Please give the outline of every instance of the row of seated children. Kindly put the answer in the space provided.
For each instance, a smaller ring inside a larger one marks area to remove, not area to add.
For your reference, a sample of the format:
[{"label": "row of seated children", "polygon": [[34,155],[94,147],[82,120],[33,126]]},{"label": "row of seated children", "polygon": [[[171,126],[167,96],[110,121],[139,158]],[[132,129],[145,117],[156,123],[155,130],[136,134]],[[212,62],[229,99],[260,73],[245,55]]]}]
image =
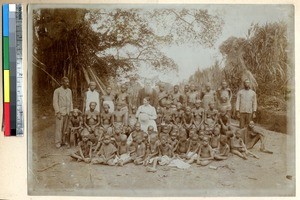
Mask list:
[{"label": "row of seated children", "polygon": [[[162,165],[167,165],[175,158],[179,158],[190,164],[195,162],[202,166],[208,165],[210,163],[214,160],[223,160],[228,158],[230,152],[246,160],[248,155],[258,158],[257,156],[248,150],[241,137],[241,131],[237,130],[233,133],[232,131],[227,131],[227,135],[221,134],[219,126],[217,126],[213,129],[212,134],[204,131],[198,133],[193,129],[189,131],[189,138],[185,131],[178,130],[173,130],[169,133],[165,132],[161,132],[157,133],[150,130],[149,135],[140,130],[140,124],[136,122],[135,129],[130,135],[132,140],[128,141],[129,137],[117,130],[113,135],[108,134],[104,134],[101,140],[95,146],[90,140],[88,134],[84,134],[81,141],[78,143],[79,150],[72,154],[71,155],[72,158],[89,163],[95,164],[118,165],[122,166],[125,164],[132,162],[137,165],[141,165],[148,166],[147,171],[155,172],[157,164]],[[168,130],[164,128],[163,130]],[[147,165],[152,165],[151,167]]]}]

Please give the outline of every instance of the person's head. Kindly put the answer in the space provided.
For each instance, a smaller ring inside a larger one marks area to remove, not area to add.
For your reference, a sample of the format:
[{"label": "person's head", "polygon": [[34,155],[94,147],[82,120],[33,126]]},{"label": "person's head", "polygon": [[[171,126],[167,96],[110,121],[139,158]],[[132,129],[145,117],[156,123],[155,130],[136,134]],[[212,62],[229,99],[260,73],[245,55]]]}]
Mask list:
[{"label": "person's head", "polygon": [[215,103],[213,102],[209,102],[209,107],[212,111],[215,107]]},{"label": "person's head", "polygon": [[80,114],[81,114],[81,111],[77,109],[73,109],[72,114],[75,118],[76,117]]},{"label": "person's head", "polygon": [[132,134],[132,138],[133,142],[136,142],[137,140],[138,133],[137,132],[133,132]]},{"label": "person's head", "polygon": [[88,134],[84,134],[82,137],[82,139],[85,143],[86,142],[89,140]]},{"label": "person's head", "polygon": [[192,134],[191,137],[191,141],[195,143],[199,141],[199,136],[196,134]]},{"label": "person's head", "polygon": [[104,135],[103,142],[104,144],[108,145],[110,143],[111,139],[110,135]]},{"label": "person's head", "polygon": [[90,102],[89,106],[91,111],[94,111],[96,107],[97,103],[95,102]]},{"label": "person's head", "polygon": [[162,132],[164,133],[168,133],[169,132],[169,128],[165,125],[164,127],[163,125]]},{"label": "person's head", "polygon": [[162,108],[161,107],[157,107],[156,110],[157,114],[161,114],[162,112]]},{"label": "person's head", "polygon": [[111,87],[107,87],[107,90],[106,91],[108,95],[110,95],[112,90],[112,88]]},{"label": "person's head", "polygon": [[164,136],[161,136],[160,141],[162,145],[166,145],[168,141],[168,137],[166,135],[162,135]]},{"label": "person's head", "polygon": [[150,137],[150,142],[151,144],[155,144],[155,143],[158,139],[158,135],[156,134],[152,134],[148,137]]},{"label": "person's head", "polygon": [[203,140],[205,135],[205,134],[204,130],[200,130],[202,131],[199,131],[199,136],[200,140]]},{"label": "person's head", "polygon": [[150,127],[149,125],[147,129],[148,133],[150,133],[154,132],[154,128],[151,124]]},{"label": "person's head", "polygon": [[227,82],[224,80],[223,80],[221,84],[222,88],[222,89],[226,89],[228,86]]},{"label": "person's head", "polygon": [[176,85],[174,87],[174,93],[177,93],[179,91],[179,87],[180,86]]},{"label": "person's head", "polygon": [[141,125],[138,121],[135,125],[135,129],[136,131],[140,131],[141,129]]},{"label": "person's head", "polygon": [[69,86],[69,79],[67,77],[63,77],[61,80],[61,83],[64,88],[68,88]]},{"label": "person's head", "polygon": [[117,103],[116,105],[116,109],[119,111],[120,111],[122,107],[121,103]]},{"label": "person's head", "polygon": [[244,87],[246,90],[250,89],[250,83],[249,79],[246,79],[244,82]]},{"label": "person's head", "polygon": [[191,129],[189,132],[190,137],[194,135],[196,132],[194,129]]},{"label": "person's head", "polygon": [[211,89],[211,85],[208,81],[205,85],[206,91],[210,91]]},{"label": "person's head", "polygon": [[209,138],[205,136],[202,141],[203,146],[205,146],[205,147],[209,145]]},{"label": "person's head", "polygon": [[219,127],[215,127],[213,131],[213,134],[216,136],[220,135],[220,128]]},{"label": "person's head", "polygon": [[191,109],[188,105],[185,109],[185,113],[188,114],[192,113],[191,112]]},{"label": "person's head", "polygon": [[89,84],[89,87],[91,91],[94,91],[96,87],[96,83],[93,81],[92,80]]},{"label": "person's head", "polygon": [[185,93],[189,92],[190,89],[188,84],[187,83],[184,87],[184,91]]},{"label": "person's head", "polygon": [[167,100],[165,104],[166,109],[167,108],[170,108],[171,106],[171,101]]},{"label": "person's head", "polygon": [[106,113],[109,112],[110,107],[109,104],[104,103],[103,106],[104,110]]},{"label": "person's head", "polygon": [[121,134],[120,139],[121,144],[124,145],[127,143],[127,136],[125,134]]},{"label": "person's head", "polygon": [[253,129],[255,124],[254,121],[250,121],[249,125],[248,125],[250,129]]},{"label": "person's head", "polygon": [[137,110],[137,107],[136,106],[132,106],[131,108],[132,114],[135,114]]},{"label": "person's head", "polygon": [[193,84],[190,85],[190,90],[193,91],[195,91],[195,85]]},{"label": "person's head", "polygon": [[150,98],[149,97],[145,97],[143,100],[143,104],[146,106],[148,106],[150,102]]},{"label": "person's head", "polygon": [[166,89],[165,88],[164,84],[160,84],[159,87],[160,92],[162,92]]},{"label": "person's head", "polygon": [[177,132],[176,131],[172,131],[170,134],[171,140],[173,141],[177,139]]},{"label": "person's head", "polygon": [[237,139],[241,138],[241,130],[236,130],[235,133],[236,138],[239,138]]},{"label": "person's head", "polygon": [[127,88],[128,87],[124,84],[122,84],[121,87],[121,91],[122,93],[126,92]]},{"label": "person's head", "polygon": [[201,100],[197,99],[195,102],[195,107],[198,108],[201,106]]}]

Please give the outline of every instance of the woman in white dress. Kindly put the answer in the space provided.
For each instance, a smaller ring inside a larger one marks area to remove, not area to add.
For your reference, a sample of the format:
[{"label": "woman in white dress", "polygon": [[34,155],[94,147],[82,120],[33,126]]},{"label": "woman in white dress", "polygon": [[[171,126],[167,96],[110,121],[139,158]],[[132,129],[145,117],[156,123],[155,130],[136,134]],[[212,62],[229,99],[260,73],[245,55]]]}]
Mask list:
[{"label": "woman in white dress", "polygon": [[149,126],[153,126],[154,127],[154,131],[157,131],[157,126],[155,120],[157,118],[157,114],[155,108],[149,104],[150,100],[150,98],[149,97],[145,97],[143,100],[143,105],[139,106],[137,112],[136,111],[136,116],[141,125],[141,129],[146,133]]}]

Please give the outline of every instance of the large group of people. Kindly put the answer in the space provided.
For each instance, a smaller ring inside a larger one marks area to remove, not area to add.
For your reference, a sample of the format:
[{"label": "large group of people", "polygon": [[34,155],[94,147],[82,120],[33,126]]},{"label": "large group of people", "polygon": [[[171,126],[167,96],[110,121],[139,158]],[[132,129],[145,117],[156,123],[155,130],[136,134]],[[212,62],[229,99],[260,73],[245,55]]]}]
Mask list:
[{"label": "large group of people", "polygon": [[196,163],[203,166],[207,165],[214,160],[226,160],[231,153],[247,160],[249,155],[258,158],[250,149],[260,141],[260,151],[267,153],[273,153],[265,148],[265,135],[256,129],[253,120],[256,116],[257,105],[256,94],[250,87],[250,80],[244,80],[244,88],[237,93],[235,105],[236,115],[240,122],[239,127],[233,125],[231,121],[232,105],[232,92],[226,81],[222,81],[219,89],[213,90],[210,83],[206,83],[203,89],[198,89],[195,84],[186,84],[181,91],[179,85],[174,85],[170,92],[162,82],[157,90],[152,88],[149,80],[145,82],[144,88],[134,87],[134,82],[131,87],[125,84],[120,85],[120,92],[114,92],[111,87],[106,87],[106,94],[101,94],[97,91],[95,82],[90,82],[88,90],[84,94],[82,109],[73,108],[72,93],[69,87],[69,81],[68,77],[62,77],[62,86],[54,90],[53,102],[56,118],[55,143],[58,149],[64,144],[68,148],[73,145],[78,149],[70,156],[78,161],[96,164],[117,165],[122,166],[131,162],[137,165],[147,166],[147,171],[155,172],[157,164],[162,165],[168,165],[175,159],[180,160],[188,164]]}]

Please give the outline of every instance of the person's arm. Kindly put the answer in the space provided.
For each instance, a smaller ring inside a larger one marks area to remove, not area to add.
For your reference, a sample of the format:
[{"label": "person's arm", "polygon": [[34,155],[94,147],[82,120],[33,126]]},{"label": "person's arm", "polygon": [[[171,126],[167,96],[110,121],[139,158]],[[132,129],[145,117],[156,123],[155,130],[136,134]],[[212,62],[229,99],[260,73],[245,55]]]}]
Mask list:
[{"label": "person's arm", "polygon": [[239,116],[240,112],[239,114],[240,106],[240,94],[241,96],[240,92],[241,94],[240,90],[237,94],[236,105],[236,114],[239,119],[240,115]]},{"label": "person's arm", "polygon": [[191,146],[191,142],[189,140],[188,149],[187,147],[186,157],[190,151]]},{"label": "person's arm", "polygon": [[70,88],[70,101],[71,99],[70,106],[70,111],[74,110],[73,109],[73,105],[72,92]]},{"label": "person's arm", "polygon": [[101,120],[100,117],[100,113],[98,113],[97,116],[97,123],[93,126],[95,127],[99,126],[101,122],[99,121]]},{"label": "person's arm", "polygon": [[200,157],[201,153],[201,147],[199,147],[198,155],[197,157],[197,161],[198,163],[201,159],[201,155]]},{"label": "person's arm", "polygon": [[179,141],[177,141],[173,149],[174,154],[177,149],[179,144]]},{"label": "person's arm", "polygon": [[84,155],[83,154],[81,144],[79,150],[80,156],[83,158],[81,159],[85,159]]},{"label": "person's arm", "polygon": [[141,106],[139,106],[136,113],[136,118],[138,118],[141,112]]},{"label": "person's arm", "polygon": [[231,102],[233,94],[232,93],[231,89],[229,88],[228,87],[229,98],[229,102]]},{"label": "person's arm", "polygon": [[86,122],[87,120],[87,115],[84,115],[84,125],[90,132],[90,127],[88,126]]},{"label": "person's arm", "polygon": [[253,106],[252,104],[253,110],[253,114],[252,118],[256,118],[257,103],[256,93],[254,91],[253,100]]},{"label": "person's arm", "polygon": [[89,159],[93,158],[92,157],[92,144],[90,144],[89,147]]},{"label": "person's arm", "polygon": [[56,89],[53,94],[53,107],[55,111],[55,114],[58,119],[61,119],[61,115],[58,103],[59,101],[59,91],[60,90]]},{"label": "person's arm", "polygon": [[150,119],[155,120],[157,118],[157,114],[155,108],[153,107],[151,107],[151,110]]},{"label": "person's arm", "polygon": [[230,149],[228,145],[226,143],[226,147],[223,153],[219,154],[222,156],[228,156],[230,151]]},{"label": "person's arm", "polygon": [[83,96],[83,107],[82,112],[85,113],[86,109],[85,111],[86,106],[86,102],[87,96],[86,98],[87,93],[85,92]]}]

